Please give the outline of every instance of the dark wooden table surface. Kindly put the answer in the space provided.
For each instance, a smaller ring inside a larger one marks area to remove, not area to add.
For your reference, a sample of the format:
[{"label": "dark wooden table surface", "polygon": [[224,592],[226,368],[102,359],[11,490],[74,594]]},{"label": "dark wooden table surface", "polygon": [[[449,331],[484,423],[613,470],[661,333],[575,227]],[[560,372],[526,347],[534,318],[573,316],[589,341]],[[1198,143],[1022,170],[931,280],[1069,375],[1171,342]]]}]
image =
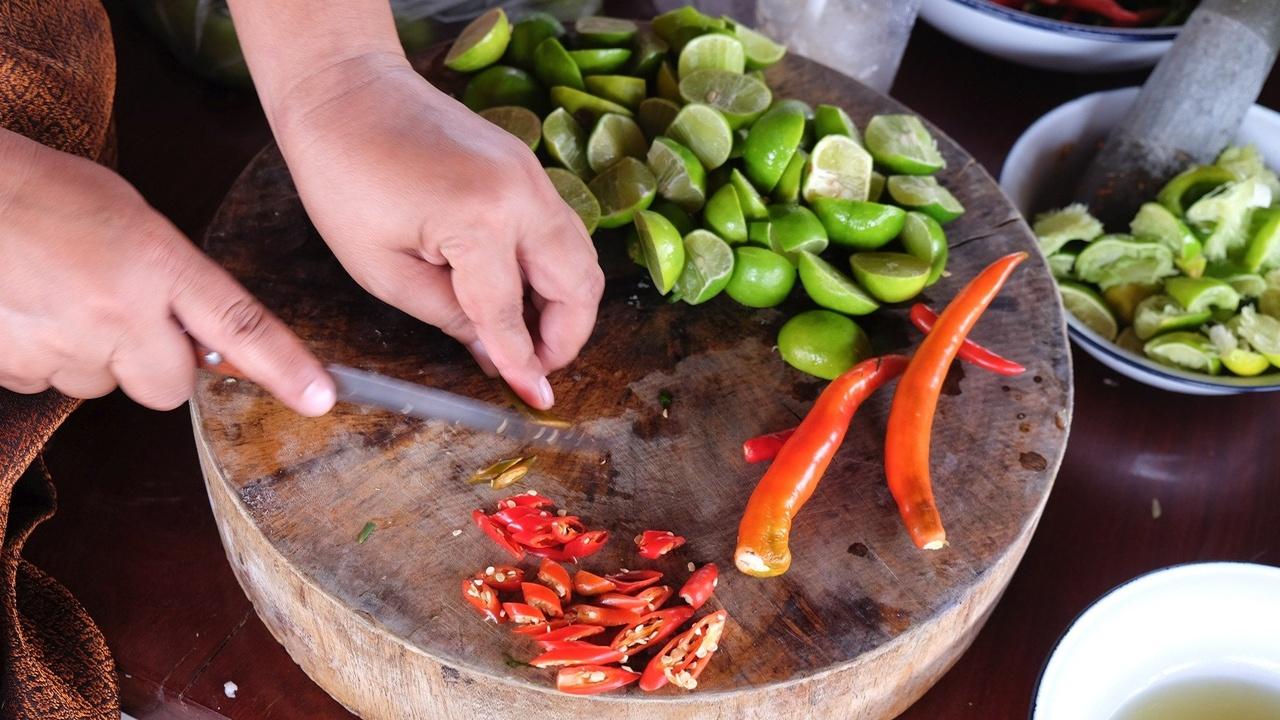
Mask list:
[{"label": "dark wooden table surface", "polygon": [[[1117,376],[1082,353],[1076,353],[1076,408],[1068,452],[1038,532],[1004,599],[971,650],[904,718],[960,720],[1026,718],[1037,675],[1056,638],[1091,600],[1125,579],[1162,566],[1202,560],[1236,560],[1280,565],[1280,407],[1273,396],[1196,398],[1159,392]],[[102,627],[119,663],[124,710],[140,718],[322,719],[351,717],[300,671],[259,622],[230,572],[207,504],[186,409],[161,414],[140,409],[118,394],[85,404],[54,437],[46,455],[60,494],[60,511],[31,539],[29,557],[68,586]],[[115,1],[110,3],[119,59],[118,112],[121,173],[192,238],[198,236],[237,173],[270,136],[253,95],[217,89],[187,74]],[[921,24],[909,47],[893,94],[945,129],[995,175],[1015,137],[1038,116],[1067,100],[1095,90],[1141,83],[1143,74],[1084,76],[1041,72],[1000,62],[952,42]],[[1261,102],[1280,108],[1280,73],[1275,73]],[[606,3],[614,14],[644,15],[643,3]],[[234,700],[223,692],[228,680],[239,688]]]}]

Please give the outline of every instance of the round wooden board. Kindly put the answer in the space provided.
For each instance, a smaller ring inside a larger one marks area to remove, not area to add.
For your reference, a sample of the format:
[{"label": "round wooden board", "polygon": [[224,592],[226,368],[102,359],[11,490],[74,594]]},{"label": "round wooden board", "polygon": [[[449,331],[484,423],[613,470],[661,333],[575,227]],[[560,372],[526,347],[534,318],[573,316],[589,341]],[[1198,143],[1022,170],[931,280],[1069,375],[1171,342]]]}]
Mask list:
[{"label": "round wooden board", "polygon": [[[717,561],[722,571],[716,600],[732,617],[719,652],[693,693],[628,691],[585,699],[553,690],[553,672],[509,665],[509,657],[528,659],[534,649],[506,629],[481,622],[459,597],[460,578],[505,558],[471,523],[468,514],[506,494],[463,484],[470,472],[522,450],[508,440],[344,405],[314,421],[295,416],[253,385],[205,375],[191,407],[211,501],[230,562],[262,619],[307,673],[349,709],[367,718],[889,718],[917,699],[967,648],[1009,580],[1037,524],[1065,446],[1072,396],[1070,358],[1056,288],[1027,228],[982,167],[934,128],[949,167],[940,177],[969,210],[947,229],[952,249],[949,275],[927,291],[925,300],[940,309],[979,268],[1013,249],[1033,252],[974,332],[975,338],[1025,362],[1029,372],[1011,380],[957,365],[938,410],[933,443],[935,489],[952,545],[941,552],[921,552],[909,542],[884,481],[881,450],[890,392],[883,392],[863,407],[827,476],[792,528],[794,566],[783,577],[762,581],[737,573],[731,560],[738,518],[763,468],[742,463],[739,446],[746,437],[795,425],[822,385],[785,365],[772,349],[777,329],[792,308],[750,311],[723,297],[698,307],[667,303],[652,290],[613,237],[598,241],[609,282],[595,334],[577,362],[553,377],[560,415],[581,422],[608,447],[608,455],[540,453],[538,468],[516,489],[535,489],[613,535],[608,547],[583,565],[595,571],[654,565],[682,583],[688,562]],[[258,155],[231,190],[207,234],[206,249],[304,337],[320,357],[500,402],[504,395],[452,340],[367,296],[346,276],[307,220],[276,147]],[[768,74],[777,95],[843,105],[861,127],[872,114],[907,111],[901,105],[815,63],[791,55]],[[900,307],[864,319],[877,351],[908,350],[918,339]],[[656,564],[637,559],[631,538],[644,528],[670,529],[689,538],[688,545]],[[419,63],[426,75],[449,85],[435,53]],[[379,527],[363,545],[355,537],[369,519]],[[663,389],[675,397],[667,417],[658,403]]]}]

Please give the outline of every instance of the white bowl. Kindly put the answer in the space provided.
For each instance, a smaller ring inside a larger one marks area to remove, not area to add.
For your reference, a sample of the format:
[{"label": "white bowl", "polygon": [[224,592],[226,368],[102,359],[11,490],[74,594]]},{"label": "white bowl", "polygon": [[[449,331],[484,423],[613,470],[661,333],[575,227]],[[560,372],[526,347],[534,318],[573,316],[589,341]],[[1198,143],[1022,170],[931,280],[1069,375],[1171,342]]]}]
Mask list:
[{"label": "white bowl", "polygon": [[[1074,178],[1078,178],[1095,150],[1136,99],[1139,88],[1124,88],[1088,95],[1059,106],[1036,121],[1016,141],[1006,158],[999,180],[1001,187],[1025,217],[1069,202]],[[1139,382],[1166,390],[1197,395],[1219,395],[1280,390],[1280,374],[1273,372],[1251,378],[1206,375],[1169,367],[1122,348],[1094,332],[1067,314],[1069,334],[1077,345],[1108,367]],[[1271,167],[1280,167],[1280,113],[1256,105],[1247,113],[1236,142],[1255,145]]]},{"label": "white bowl", "polygon": [[1017,63],[1050,70],[1082,73],[1115,72],[1151,67],[1169,48],[1181,27],[1138,28],[1115,28],[1075,24],[1038,16],[997,5],[987,0],[924,0],[919,14],[935,28],[956,40],[980,51]]},{"label": "white bowl", "polygon": [[1275,615],[1280,596],[1280,568],[1246,563],[1200,563],[1172,567],[1142,576],[1109,592],[1078,617],[1054,649],[1037,685],[1032,720],[1106,720],[1136,695],[1158,686],[1202,679],[1230,679],[1280,688],[1280,622]]}]

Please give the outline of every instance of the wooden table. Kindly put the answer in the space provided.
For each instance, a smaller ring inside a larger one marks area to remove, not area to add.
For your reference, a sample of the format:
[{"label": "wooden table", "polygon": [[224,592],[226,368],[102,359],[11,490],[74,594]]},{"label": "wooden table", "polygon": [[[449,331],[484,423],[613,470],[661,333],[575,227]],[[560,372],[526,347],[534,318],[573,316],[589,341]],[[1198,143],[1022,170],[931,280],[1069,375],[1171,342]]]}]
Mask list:
[{"label": "wooden table", "polygon": [[[1116,584],[1152,568],[1197,560],[1242,560],[1280,565],[1280,407],[1273,397],[1197,398],[1161,393],[1122,378],[1077,352],[1075,421],[1067,455],[1038,533],[1006,596],[970,651],[942,681],[902,718],[994,719],[1026,717],[1036,677],[1056,638],[1092,599]],[[119,663],[124,708],[140,718],[326,719],[351,717],[298,669],[257,619],[229,570],[210,515],[185,409],[165,414],[141,410],[118,394],[85,405],[51,441],[47,457],[61,496],[61,510],[32,538],[27,555],[69,587],[102,627]],[[210,87],[184,72],[117,2],[108,2],[117,38],[120,72],[118,100],[121,170],[152,203],[197,238],[235,175],[270,136],[254,97]],[[1017,133],[1046,110],[1083,93],[1139,83],[1143,75],[1083,76],[1044,73],[1003,63],[958,46],[922,24],[908,49],[894,95],[937,123],[995,174]],[[642,2],[607,3],[612,14],[641,15],[648,11]],[[1262,103],[1280,108],[1280,73],[1273,74]],[[223,692],[228,680],[239,686],[234,700]]]}]

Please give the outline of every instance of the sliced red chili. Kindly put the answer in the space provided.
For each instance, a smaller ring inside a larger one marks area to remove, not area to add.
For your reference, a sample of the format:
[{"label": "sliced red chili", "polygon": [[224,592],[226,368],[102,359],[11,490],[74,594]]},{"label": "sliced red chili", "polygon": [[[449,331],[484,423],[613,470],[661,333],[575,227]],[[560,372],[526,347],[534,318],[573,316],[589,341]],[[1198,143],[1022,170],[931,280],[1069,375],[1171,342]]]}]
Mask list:
[{"label": "sliced red chili", "polygon": [[541,495],[524,493],[517,495],[511,496],[498,502],[498,510],[520,506],[524,507],[543,508],[554,507],[555,503],[550,499]]},{"label": "sliced red chili", "polygon": [[614,591],[595,597],[593,601],[603,606],[620,608],[639,613],[648,611],[646,600],[638,597],[624,594]]},{"label": "sliced red chili", "polygon": [[620,688],[635,682],[640,678],[640,674],[620,668],[598,665],[585,665],[559,669],[556,680],[557,690],[570,694],[587,695],[601,693]]},{"label": "sliced red chili", "polygon": [[786,441],[795,433],[795,427],[784,430],[751,438],[743,442],[743,456],[746,463],[751,464],[770,461],[776,456]]},{"label": "sliced red chili", "polygon": [[694,609],[682,606],[645,614],[636,621],[619,631],[610,644],[611,647],[629,655],[650,647],[654,647],[678,631],[680,627],[692,617]]},{"label": "sliced red chili", "polygon": [[596,530],[581,533],[563,546],[564,553],[575,561],[589,556],[599,551],[608,539],[609,533],[604,530]]},{"label": "sliced red chili", "polygon": [[574,589],[579,595],[590,596],[596,596],[616,589],[616,584],[609,580],[584,570],[578,570],[574,576]]},{"label": "sliced red chili", "polygon": [[533,624],[523,625],[512,628],[512,632],[530,636],[542,636],[552,631],[551,623],[546,622]]},{"label": "sliced red chili", "polygon": [[648,559],[656,559],[685,544],[685,538],[669,531],[659,530],[645,530],[641,535],[636,537],[635,542],[639,549],[638,554],[642,557]]},{"label": "sliced red chili", "polygon": [[660,571],[652,570],[623,570],[618,573],[607,575],[606,578],[613,582],[619,592],[630,594],[644,588],[655,584],[664,576]]},{"label": "sliced red chili", "polygon": [[[978,367],[1003,376],[1015,376],[1025,372],[1025,367],[994,352],[981,345],[966,338],[961,344],[957,355],[962,359]],[[923,303],[915,303],[909,313],[909,320],[922,332],[928,335],[938,318],[937,313]]]},{"label": "sliced red chili", "polygon": [[723,610],[702,617],[686,631],[672,638],[662,650],[654,655],[644,670],[639,686],[647,692],[661,688],[669,682],[690,691],[697,686],[697,678],[709,662],[718,645],[728,614]]},{"label": "sliced red chili", "polygon": [[524,571],[517,567],[509,565],[491,566],[477,573],[474,577],[482,580],[499,592],[514,592],[520,590],[520,585],[524,580]]},{"label": "sliced red chili", "polygon": [[628,625],[639,619],[640,614],[627,609],[581,604],[577,604],[569,607],[567,615],[574,623],[607,626]]},{"label": "sliced red chili", "polygon": [[694,572],[680,589],[679,595],[692,609],[697,610],[709,599],[718,583],[718,567],[713,563],[707,563]]},{"label": "sliced red chili", "polygon": [[552,560],[561,563],[575,562],[578,559],[566,552],[563,547],[555,547],[535,548],[532,547],[524,549],[531,555]]},{"label": "sliced red chili", "polygon": [[605,632],[605,626],[579,624],[568,624],[559,628],[551,629],[546,633],[533,638],[543,650],[554,649],[546,644],[572,640],[581,640]]},{"label": "sliced red chili", "polygon": [[462,593],[465,600],[469,604],[488,621],[499,623],[503,622],[502,612],[495,590],[482,580],[471,578],[467,578],[462,581]]},{"label": "sliced red chili", "polygon": [[543,558],[539,565],[537,576],[538,580],[553,590],[564,603],[572,598],[572,584],[567,570],[557,562],[548,558]]},{"label": "sliced red chili", "polygon": [[473,520],[479,528],[504,550],[510,554],[518,561],[524,558],[525,550],[513,541],[500,526],[481,510],[474,510],[472,516]]},{"label": "sliced red chili", "polygon": [[548,527],[555,516],[546,511],[531,507],[515,507],[498,511],[491,516],[495,522],[510,532]]},{"label": "sliced red chili", "polygon": [[549,617],[559,618],[563,616],[561,602],[555,592],[545,586],[535,583],[521,583],[521,589],[525,603],[536,608]]},{"label": "sliced red chili", "polygon": [[661,608],[670,598],[673,592],[671,587],[666,585],[652,586],[636,593],[635,598],[645,601],[646,611],[652,612]]},{"label": "sliced red chili", "polygon": [[544,623],[546,619],[543,613],[537,608],[526,603],[512,602],[503,602],[502,609],[506,614],[510,621],[518,625],[531,625],[539,623]]},{"label": "sliced red chili", "polygon": [[548,529],[528,529],[526,530],[513,531],[509,533],[511,540],[527,548],[550,548],[559,547],[564,544]]},{"label": "sliced red chili", "polygon": [[542,668],[568,666],[603,664],[619,662],[624,654],[607,646],[598,645],[580,640],[562,641],[553,649],[548,650],[531,660],[529,664],[535,667]]},{"label": "sliced red chili", "polygon": [[555,536],[559,542],[563,544],[569,542],[579,535],[585,532],[586,528],[577,517],[570,516],[553,518],[548,525],[548,532]]}]

